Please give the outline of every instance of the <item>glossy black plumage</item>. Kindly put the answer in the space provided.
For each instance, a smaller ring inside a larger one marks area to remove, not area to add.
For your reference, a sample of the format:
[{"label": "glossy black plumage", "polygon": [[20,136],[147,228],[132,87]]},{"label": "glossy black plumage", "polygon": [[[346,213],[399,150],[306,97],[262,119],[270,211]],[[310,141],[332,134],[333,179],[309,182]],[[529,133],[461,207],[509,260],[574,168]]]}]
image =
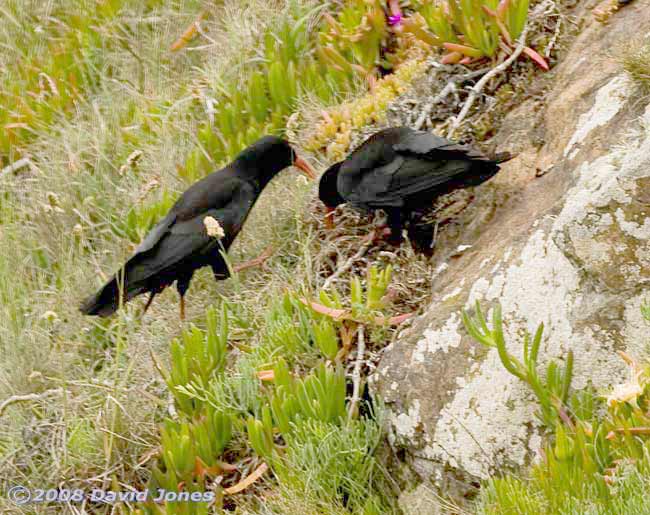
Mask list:
[{"label": "glossy black plumage", "polygon": [[[188,288],[194,272],[200,267],[211,266],[216,280],[226,279],[230,274],[220,251],[227,251],[241,229],[253,205],[268,182],[281,170],[293,164],[309,175],[314,176],[306,163],[298,158],[287,142],[274,136],[266,136],[243,151],[231,164],[195,183],[181,196],[168,213],[146,236],[133,255],[113,278],[96,293],[85,300],[79,310],[88,315],[109,316],[117,310],[120,304],[120,292],[124,303],[145,292],[151,292],[152,298],[174,282],[181,297],[181,317],[183,317],[183,297]],[[204,221],[207,216],[218,221],[226,235],[220,240],[208,234]]]},{"label": "glossy black plumage", "polygon": [[403,225],[414,212],[430,207],[436,198],[458,189],[481,184],[495,175],[499,170],[499,163],[509,159],[509,155],[498,156],[493,160],[478,151],[426,132],[418,131],[405,127],[396,127],[379,131],[370,137],[344,160],[330,167],[321,178],[319,186],[319,198],[330,210],[343,202],[366,212],[382,208],[387,214],[392,240],[399,242]]}]

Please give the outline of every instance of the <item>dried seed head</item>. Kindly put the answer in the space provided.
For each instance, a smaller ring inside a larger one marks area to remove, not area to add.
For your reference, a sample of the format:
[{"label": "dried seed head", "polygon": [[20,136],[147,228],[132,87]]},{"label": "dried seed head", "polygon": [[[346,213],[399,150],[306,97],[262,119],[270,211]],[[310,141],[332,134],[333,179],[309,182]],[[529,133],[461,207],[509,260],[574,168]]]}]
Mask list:
[{"label": "dried seed head", "polygon": [[219,222],[214,218],[210,216],[206,216],[203,221],[205,228],[206,226],[206,231],[209,236],[221,239],[225,236],[225,232]]}]

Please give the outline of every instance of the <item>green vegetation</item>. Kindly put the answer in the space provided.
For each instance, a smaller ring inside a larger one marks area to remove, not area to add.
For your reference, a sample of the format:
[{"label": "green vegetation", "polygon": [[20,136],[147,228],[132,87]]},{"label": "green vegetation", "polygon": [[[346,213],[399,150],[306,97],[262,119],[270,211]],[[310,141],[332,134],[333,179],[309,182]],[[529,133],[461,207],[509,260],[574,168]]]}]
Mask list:
[{"label": "green vegetation", "polygon": [[[351,322],[319,313],[320,308],[310,309],[295,295],[288,294],[271,303],[259,332],[265,336],[255,348],[244,350],[233,363],[224,366],[230,330],[248,324],[248,320],[229,316],[226,302],[222,302],[219,316],[211,307],[206,314],[205,331],[193,326],[183,331],[182,341],[172,341],[170,371],[158,365],[173,396],[178,418],[163,421],[160,456],[148,488],[179,492],[179,483],[185,492],[205,491],[207,478],[225,475],[226,479],[221,483],[218,498],[249,485],[245,478],[233,485],[235,467],[225,461],[250,462],[263,472],[269,465],[282,495],[265,507],[276,513],[302,513],[286,507],[288,500],[305,498],[301,507],[312,512],[384,513],[393,511],[382,474],[373,455],[381,436],[381,412],[364,407],[365,416],[358,416],[358,398],[346,399],[346,379],[342,364],[348,355],[333,353],[336,366],[313,347],[317,327],[325,327],[333,347],[338,348],[337,340],[350,332]],[[368,313],[367,320],[380,314],[390,275],[390,269],[381,271],[371,268],[367,276],[365,303],[359,278],[352,280],[351,313],[360,318],[361,310]],[[166,508],[174,513],[202,513],[207,506],[170,502]],[[151,503],[142,507],[145,512],[157,513],[156,505]],[[264,387],[261,381],[270,381],[273,387]],[[335,294],[341,307],[341,296]],[[256,503],[249,501],[252,510]]]},{"label": "green vegetation", "polygon": [[[450,0],[449,2],[438,2],[428,1],[418,2],[417,9],[422,18],[406,25],[409,30],[412,26],[415,34],[426,38],[429,43],[443,47],[450,52],[446,57],[447,62],[457,62],[464,56],[469,58],[492,57],[499,51],[499,40],[511,45],[521,34],[527,21],[529,0],[515,0],[504,2],[498,2],[493,0],[483,1]],[[415,24],[423,20],[431,35],[422,36],[421,30],[417,30]]]},{"label": "green vegetation", "polygon": [[[394,484],[374,454],[381,441],[382,409],[362,401],[364,375],[360,342],[375,352],[386,343],[402,317],[392,317],[386,295],[392,269],[368,267],[366,276],[354,276],[342,291],[319,291],[320,278],[314,270],[317,235],[303,213],[313,186],[280,176],[263,195],[229,255],[234,263],[254,256],[271,243],[277,252],[265,269],[215,285],[210,273],[198,273],[188,299],[189,328],[178,326],[174,291],[162,293],[144,318],[137,300],[109,320],[84,319],[76,310],[80,300],[103,282],[189,183],[209,173],[263,133],[286,133],[295,112],[331,110],[310,141],[300,141],[302,147],[334,157],[348,150],[352,130],[383,119],[386,108],[423,69],[423,41],[392,29],[380,14],[383,2],[242,1],[204,2],[197,0],[65,0],[54,2],[8,0],[1,7],[0,170],[24,157],[29,166],[0,176],[0,401],[9,400],[0,414],[0,492],[16,482],[31,487],[166,488],[173,491],[216,491],[216,505],[178,503],[165,506],[119,506],[115,509],[176,513],[219,511],[222,501],[242,513],[396,513]],[[550,385],[531,375],[542,393]],[[0,512],[14,508],[0,496]],[[111,506],[92,508],[109,513]]]},{"label": "green vegetation", "polygon": [[540,419],[547,428],[553,428],[559,421],[559,409],[567,403],[572,374],[573,360],[573,353],[569,351],[562,371],[554,360],[549,363],[544,379],[542,379],[537,369],[540,345],[543,337],[543,324],[539,325],[533,337],[528,333],[524,334],[523,349],[523,363],[507,351],[506,344],[504,337],[500,306],[496,306],[493,311],[492,330],[488,326],[480,307],[477,301],[475,319],[470,318],[467,312],[463,312],[463,323],[472,337],[487,348],[497,348],[499,357],[504,367],[513,375],[528,384],[536,396],[541,408]]},{"label": "green vegetation", "polygon": [[49,9],[48,16],[40,17],[34,2],[8,1],[3,7],[2,40],[11,43],[3,46],[3,55],[0,62],[5,70],[0,83],[0,123],[4,130],[0,131],[0,166],[23,155],[27,144],[59,117],[72,111],[76,102],[82,100],[85,93],[96,91],[109,63],[103,60],[107,47],[120,48],[123,41],[122,27],[116,17],[122,9],[142,4],[139,13],[144,16],[162,2],[155,0],[136,2],[128,0],[110,0],[96,5],[81,1]]},{"label": "green vegetation", "polygon": [[[650,365],[641,366],[624,353],[619,353],[630,368],[630,382],[616,386],[606,397],[589,390],[570,392],[572,356],[567,355],[563,372],[553,360],[549,363],[545,380],[540,380],[536,365],[543,328],[541,324],[532,341],[529,334],[524,335],[524,363],[520,363],[506,352],[499,306],[494,309],[492,328],[488,327],[478,304],[473,318],[464,312],[463,319],[468,332],[483,345],[497,348],[504,367],[531,387],[540,404],[539,416],[548,434],[541,458],[524,478],[512,475],[491,479],[481,491],[478,511],[485,514],[592,513],[596,514],[649,513],[643,491],[650,481],[650,416]],[[646,304],[641,309],[646,321],[650,324],[650,312]]]}]

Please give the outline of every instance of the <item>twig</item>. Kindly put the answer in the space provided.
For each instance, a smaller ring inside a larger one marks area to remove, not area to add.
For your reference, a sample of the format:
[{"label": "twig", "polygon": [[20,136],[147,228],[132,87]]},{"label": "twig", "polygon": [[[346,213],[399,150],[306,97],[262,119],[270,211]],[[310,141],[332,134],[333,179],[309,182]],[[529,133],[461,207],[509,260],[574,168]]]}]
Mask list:
[{"label": "twig", "polygon": [[244,490],[251,485],[256,481],[268,470],[268,466],[265,462],[260,465],[254,471],[235,485],[231,487],[224,489],[224,492],[229,495],[232,495],[240,492]]},{"label": "twig", "polygon": [[355,414],[356,414],[360,396],[361,370],[365,352],[365,341],[364,326],[359,324],[358,332],[357,354],[352,376],[353,378],[353,391],[348,414],[348,420],[351,420]]},{"label": "twig", "polygon": [[330,276],[325,281],[322,288],[324,290],[328,289],[330,285],[344,273],[351,268],[355,261],[359,259],[364,256],[372,244],[374,237],[374,230],[366,237],[367,239],[363,244],[359,250],[351,257],[340,267]]},{"label": "twig", "polygon": [[[416,130],[420,130],[426,119],[430,114],[433,108],[434,103],[432,102],[428,103],[423,110],[416,121],[413,127]],[[450,85],[448,84],[445,89]]]},{"label": "twig", "polygon": [[33,164],[29,158],[22,158],[7,166],[0,170],[0,177],[8,174],[15,173],[26,167],[32,168]]},{"label": "twig", "polygon": [[199,32],[200,24],[208,15],[208,10],[203,10],[198,16],[186,29],[172,45],[171,44],[170,51],[178,51],[182,49],[189,44],[189,43],[197,34]]},{"label": "twig", "polygon": [[0,417],[6,408],[10,405],[19,402],[34,400],[40,400],[51,395],[60,394],[64,392],[63,388],[56,388],[45,391],[39,394],[36,393],[19,395],[14,395],[4,400],[0,405]]},{"label": "twig", "polygon": [[550,58],[551,53],[555,47],[557,41],[561,31],[562,25],[562,17],[558,16],[556,25],[554,33],[549,42],[546,48],[544,53],[546,58]]},{"label": "twig", "polygon": [[274,251],[274,246],[270,245],[257,257],[243,263],[236,265],[232,267],[234,272],[238,273],[246,269],[262,265],[273,255]]},{"label": "twig", "polygon": [[167,407],[167,411],[170,416],[173,420],[178,420],[179,416],[177,411],[175,407],[175,400],[173,395],[170,391],[169,393]]},{"label": "twig", "polygon": [[434,97],[431,102],[427,103],[412,127],[416,130],[420,130],[433,109],[433,107],[441,102],[449,95],[457,90],[459,84],[478,76],[485,74],[490,68],[485,69],[475,70],[459,77],[455,76],[451,78],[445,87],[441,90],[439,94]]},{"label": "twig", "polygon": [[463,75],[457,78],[452,78],[440,92],[439,94],[434,97],[430,103],[426,104],[421,114],[420,114],[413,127],[416,130],[420,130],[427,118],[430,114],[434,106],[441,102],[443,100],[450,94],[457,90],[458,84],[484,74],[490,69],[486,69],[476,70]]},{"label": "twig", "polygon": [[468,113],[479,94],[490,80],[496,75],[506,70],[519,56],[523,51],[525,47],[525,43],[528,29],[528,25],[526,25],[523,30],[518,40],[517,46],[513,53],[505,60],[500,64],[492,69],[487,73],[471,88],[470,93],[458,116],[454,118],[454,120],[447,134],[447,138],[451,138],[453,134]]},{"label": "twig", "polygon": [[[457,81],[453,79],[448,82],[448,83],[440,92],[439,94],[435,96],[431,102],[427,104],[415,123],[413,129],[420,130],[426,119],[432,111],[434,105],[438,104],[443,100],[450,94],[456,90],[457,86]],[[461,76],[461,80],[465,80],[465,78]]]}]

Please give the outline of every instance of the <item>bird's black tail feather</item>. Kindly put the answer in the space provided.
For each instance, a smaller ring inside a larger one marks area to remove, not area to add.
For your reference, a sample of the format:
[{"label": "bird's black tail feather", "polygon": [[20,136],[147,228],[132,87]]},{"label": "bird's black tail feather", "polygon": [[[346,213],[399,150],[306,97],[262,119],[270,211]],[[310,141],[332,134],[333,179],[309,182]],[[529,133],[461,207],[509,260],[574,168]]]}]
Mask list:
[{"label": "bird's black tail feather", "polygon": [[79,309],[83,314],[104,317],[108,317],[117,311],[120,306],[120,296],[123,297],[122,303],[126,302],[143,292],[144,288],[125,284],[122,288],[115,276],[110,281],[103,286],[100,290],[83,301]]},{"label": "bird's black tail feather", "polygon": [[112,315],[119,308],[119,290],[117,286],[117,281],[113,278],[97,292],[84,300],[79,308],[81,312],[87,315],[92,315],[104,317]]}]

